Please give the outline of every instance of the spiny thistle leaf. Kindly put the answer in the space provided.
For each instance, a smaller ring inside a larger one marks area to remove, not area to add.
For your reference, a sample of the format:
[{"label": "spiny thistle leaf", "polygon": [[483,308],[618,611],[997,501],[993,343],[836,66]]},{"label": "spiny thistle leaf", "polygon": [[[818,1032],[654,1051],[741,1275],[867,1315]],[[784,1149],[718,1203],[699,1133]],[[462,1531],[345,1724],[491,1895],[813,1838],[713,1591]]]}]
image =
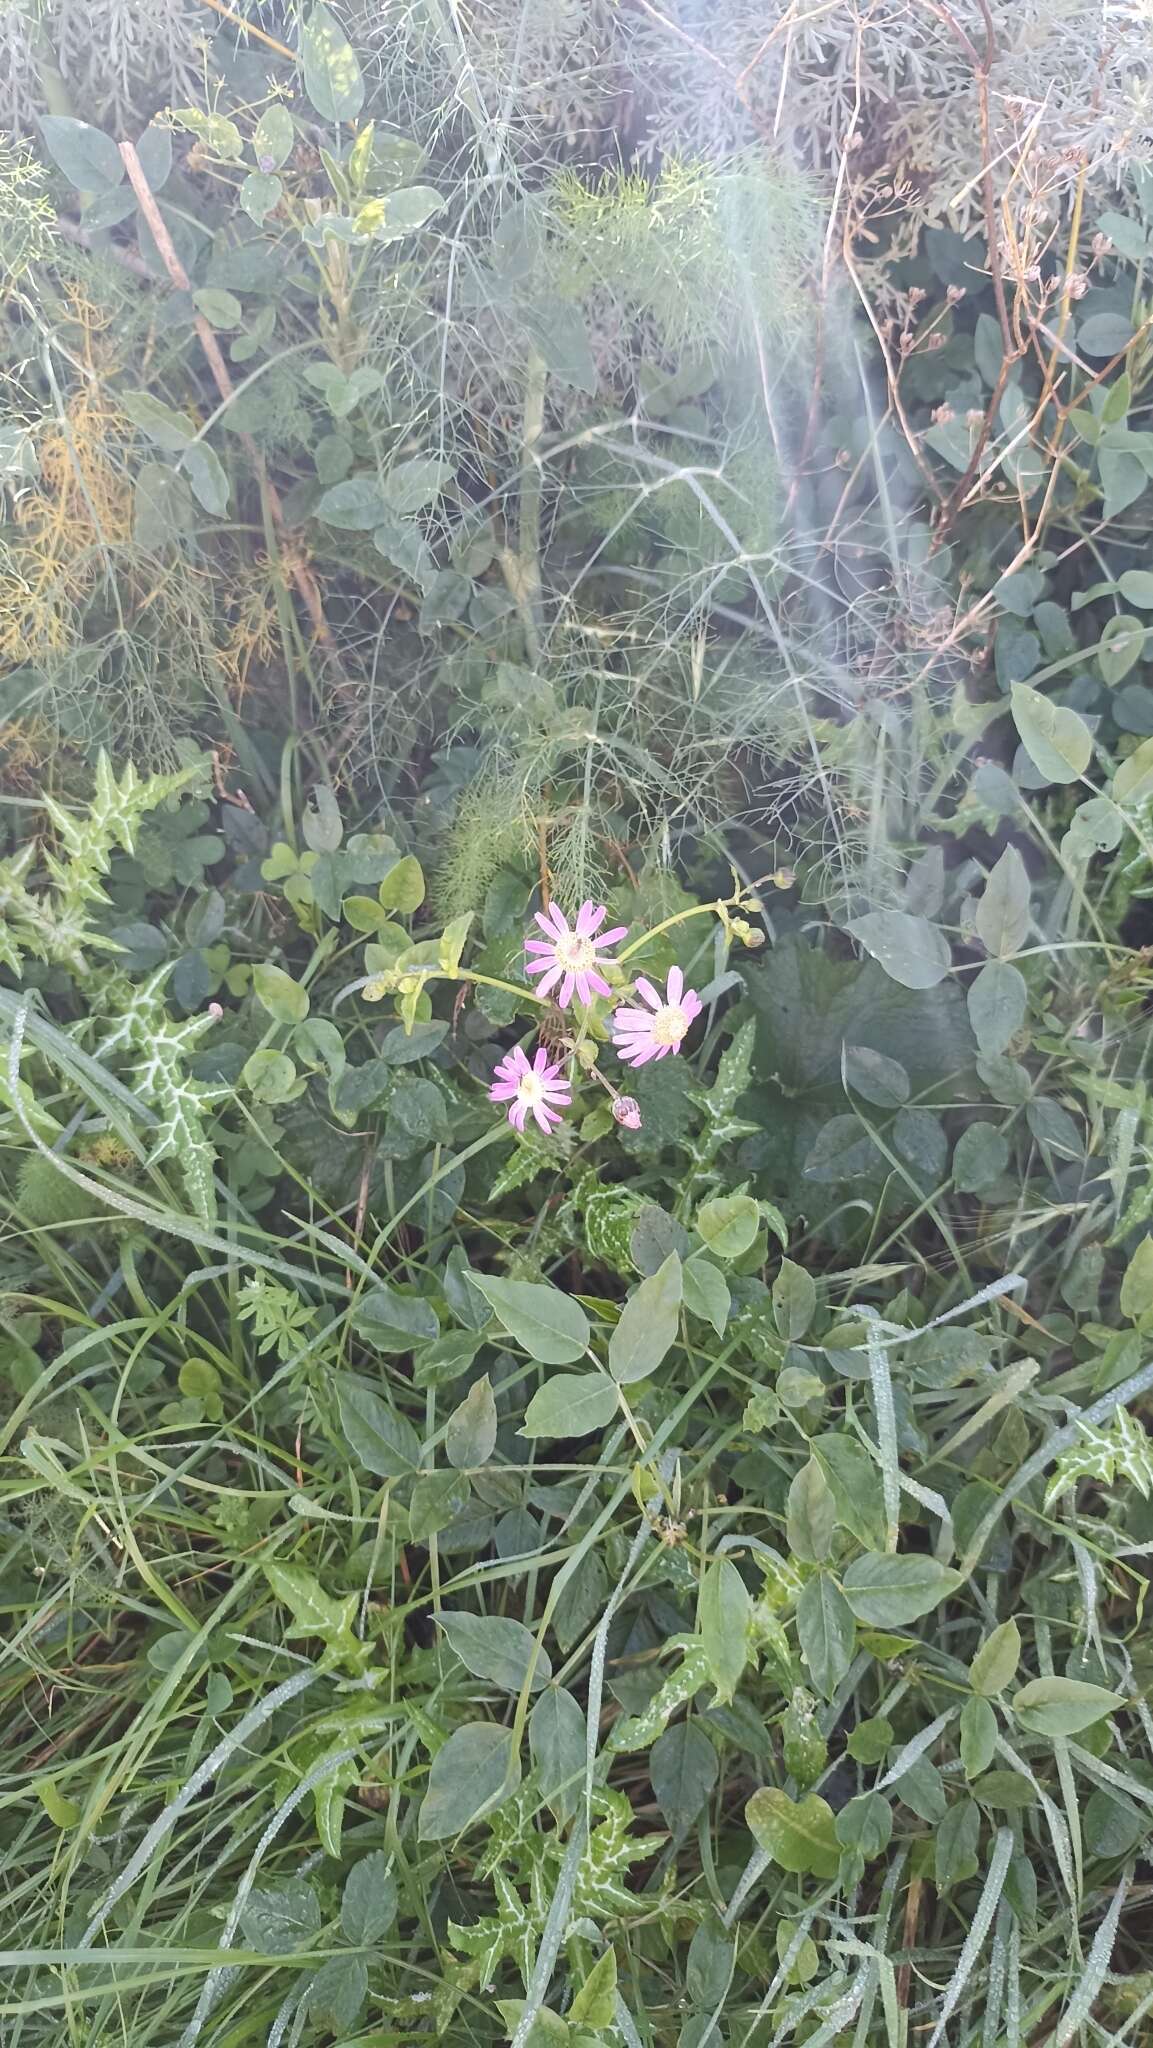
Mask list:
[{"label": "spiny thistle leaf", "polygon": [[105,998],[117,1019],[97,1050],[103,1059],[121,1050],[130,1056],[130,1082],[140,1099],[159,1114],[150,1158],[154,1165],[168,1158],[178,1159],[188,1196],[197,1215],[210,1224],[216,1217],[216,1203],[213,1176],[215,1154],[203,1124],[206,1110],[230,1091],[202,1084],[188,1076],[186,1056],[215,1019],[207,1012],[178,1022],[169,1016],[161,992],[171,969],[167,964],[138,986],[118,979]]}]

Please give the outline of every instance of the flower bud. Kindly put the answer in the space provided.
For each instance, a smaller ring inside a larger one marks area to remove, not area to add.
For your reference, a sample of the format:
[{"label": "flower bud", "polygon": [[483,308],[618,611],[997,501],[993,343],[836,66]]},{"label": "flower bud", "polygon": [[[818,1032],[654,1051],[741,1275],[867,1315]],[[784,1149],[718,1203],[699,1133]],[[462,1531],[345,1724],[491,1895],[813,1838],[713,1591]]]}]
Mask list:
[{"label": "flower bud", "polygon": [[617,1123],[630,1130],[639,1130],[642,1126],[642,1119],[639,1105],[634,1098],[626,1096],[617,1096],[612,1102],[612,1114]]}]

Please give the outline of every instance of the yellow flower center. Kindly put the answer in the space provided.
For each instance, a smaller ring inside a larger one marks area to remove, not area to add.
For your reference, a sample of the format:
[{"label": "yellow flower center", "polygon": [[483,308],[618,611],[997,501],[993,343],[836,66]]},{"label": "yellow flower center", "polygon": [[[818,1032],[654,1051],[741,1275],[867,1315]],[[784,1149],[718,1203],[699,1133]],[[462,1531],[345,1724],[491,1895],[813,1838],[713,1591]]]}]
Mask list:
[{"label": "yellow flower center", "polygon": [[571,973],[582,973],[589,971],[596,963],[596,949],[592,940],[572,933],[556,942],[556,960]]},{"label": "yellow flower center", "polygon": [[519,1100],[530,1107],[544,1099],[544,1081],[535,1071],[522,1076],[518,1086]]},{"label": "yellow flower center", "polygon": [[688,1031],[690,1021],[684,1009],[679,1006],[668,1004],[661,1006],[654,1015],[651,1034],[654,1043],[661,1047],[677,1045]]}]

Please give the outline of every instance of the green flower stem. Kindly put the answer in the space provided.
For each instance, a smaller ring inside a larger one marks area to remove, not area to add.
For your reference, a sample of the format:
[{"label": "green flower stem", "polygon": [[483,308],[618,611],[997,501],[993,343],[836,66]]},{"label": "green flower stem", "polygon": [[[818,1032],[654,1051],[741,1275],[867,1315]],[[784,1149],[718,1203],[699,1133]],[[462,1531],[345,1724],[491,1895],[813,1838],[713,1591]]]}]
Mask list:
[{"label": "green flower stem", "polygon": [[[475,984],[490,987],[510,994],[519,999],[526,998],[543,1008],[549,1007],[548,999],[540,995],[526,985],[516,985],[503,980],[458,967],[448,978],[470,981]],[[444,972],[433,968],[432,973]]]},{"label": "green flower stem", "polygon": [[672,915],[641,935],[616,956],[616,964],[621,964],[650,941],[667,930],[693,917],[706,914],[718,914],[742,900],[739,895],[732,899],[721,899],[702,905],[695,905]]}]

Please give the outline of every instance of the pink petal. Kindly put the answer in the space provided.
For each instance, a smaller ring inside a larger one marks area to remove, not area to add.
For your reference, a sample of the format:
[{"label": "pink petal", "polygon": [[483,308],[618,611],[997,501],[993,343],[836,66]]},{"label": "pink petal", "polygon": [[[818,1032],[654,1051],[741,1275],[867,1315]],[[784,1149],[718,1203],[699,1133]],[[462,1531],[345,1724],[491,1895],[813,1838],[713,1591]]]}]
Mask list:
[{"label": "pink petal", "polygon": [[560,1123],[561,1119],[556,1113],[548,1109],[546,1105],[539,1103],[533,1106],[533,1115],[538,1126],[545,1135],[550,1135],[553,1127]]},{"label": "pink petal", "polygon": [[613,1014],[612,1022],[614,1028],[629,1028],[648,1031],[652,1026],[652,1017],[650,1012],[626,1006],[617,1009]]},{"label": "pink petal", "polygon": [[651,982],[642,977],[637,977],[636,988],[643,1001],[654,1011],[663,1007],[663,999]]},{"label": "pink petal", "polygon": [[597,951],[601,953],[606,946],[614,945],[627,935],[629,927],[621,925],[601,934],[597,940]]},{"label": "pink petal", "polygon": [[582,1004],[589,1004],[592,998],[591,982],[592,978],[590,974],[582,971],[578,971],[575,978],[576,982],[576,990]]},{"label": "pink petal", "polygon": [[553,941],[568,935],[569,931],[567,921],[557,905],[553,904],[547,913],[534,913],[534,919],[540,929]]},{"label": "pink petal", "polygon": [[684,992],[684,976],[680,967],[676,965],[670,968],[667,980],[668,1000],[671,1005],[679,1006]]},{"label": "pink petal", "polygon": [[527,1109],[527,1105],[517,1100],[511,1106],[508,1113],[508,1120],[518,1131],[523,1133]]},{"label": "pink petal", "polygon": [[513,1099],[518,1093],[519,1083],[515,1081],[505,1081],[489,1089],[489,1099],[494,1102],[499,1102]]},{"label": "pink petal", "polygon": [[527,1063],[522,1049],[518,1047],[509,1052],[497,1065],[493,1072],[496,1078],[517,1083],[527,1070]]},{"label": "pink petal", "polygon": [[590,937],[597,931],[607,915],[606,906],[594,904],[590,899],[581,905],[576,919],[575,930],[579,936]]},{"label": "pink petal", "polygon": [[602,996],[610,996],[612,992],[610,985],[605,981],[601,975],[594,970],[589,970],[587,977],[587,981],[590,987],[598,994]]},{"label": "pink petal", "polygon": [[530,938],[525,941],[524,950],[528,953],[535,953],[547,956],[554,956],[557,942],[554,938],[548,941]]},{"label": "pink petal", "polygon": [[526,962],[526,974],[530,976],[545,972],[551,965],[555,964],[555,949],[549,948],[541,959]]},{"label": "pink petal", "polygon": [[695,1020],[702,1012],[704,1007],[700,998],[694,991],[688,991],[685,995],[681,1005],[690,1021]]},{"label": "pink petal", "polygon": [[562,1084],[546,1084],[543,1091],[546,1100],[556,1102],[564,1106],[571,1105],[572,1098],[570,1088]]},{"label": "pink petal", "polygon": [[532,1063],[532,1070],[538,1075],[543,1075],[548,1069],[548,1058],[547,1049],[541,1045],[537,1051]]},{"label": "pink petal", "polygon": [[[538,985],[537,993],[542,996],[548,996],[564,974],[560,964],[551,966]],[[530,973],[535,970],[529,968]]]},{"label": "pink petal", "polygon": [[565,974],[557,1000],[560,1008],[565,1009],[571,1004],[575,986],[575,977],[571,972]]}]

